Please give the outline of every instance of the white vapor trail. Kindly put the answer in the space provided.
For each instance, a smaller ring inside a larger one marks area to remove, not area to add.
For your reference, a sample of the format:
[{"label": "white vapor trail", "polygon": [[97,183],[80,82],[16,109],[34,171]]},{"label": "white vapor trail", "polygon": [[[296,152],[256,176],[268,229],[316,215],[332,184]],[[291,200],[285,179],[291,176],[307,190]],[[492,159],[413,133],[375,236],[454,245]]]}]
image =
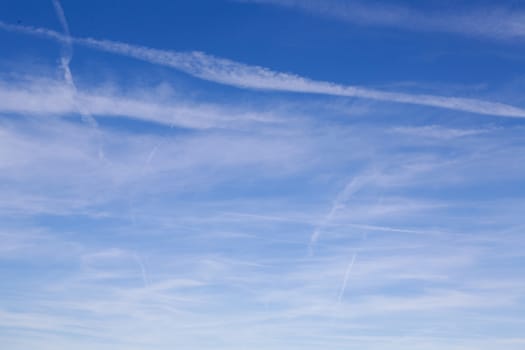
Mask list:
[{"label": "white vapor trail", "polygon": [[52,0],[55,11],[60,22],[63,30],[66,36],[64,42],[63,49],[63,53],[62,57],[63,63],[69,64],[72,58],[73,49],[72,48],[72,42],[68,24],[66,19],[65,14],[59,0]]},{"label": "white vapor trail", "polygon": [[393,92],[388,92],[360,87],[313,80],[293,74],[278,72],[259,66],[252,66],[226,59],[216,57],[200,52],[193,52],[183,53],[133,45],[116,41],[69,37],[48,29],[8,24],[0,21],[0,29],[43,37],[61,42],[70,40],[74,43],[95,49],[177,69],[198,78],[214,82],[241,88],[330,95],[335,96],[355,97],[380,101],[393,102],[435,107],[493,116],[525,118],[525,109],[507,104],[467,98]]},{"label": "white vapor trail", "polygon": [[347,286],[349,277],[354,264],[357,256],[357,250],[353,255],[351,260],[347,267],[341,288],[338,297],[338,302],[341,303],[343,297]]},{"label": "white vapor trail", "polygon": [[74,94],[75,106],[82,117],[83,121],[92,126],[96,127],[97,125],[96,121],[89,111],[81,104],[77,103],[78,93],[70,67],[70,63],[73,56],[73,41],[70,32],[68,23],[66,19],[65,14],[59,0],[52,0],[55,11],[65,35],[62,36],[60,40],[62,44],[61,63],[61,68],[63,69],[65,82],[70,87]]},{"label": "white vapor trail", "polygon": [[[309,250],[311,256],[313,253],[313,249],[319,238],[324,228],[329,225],[338,211],[344,208],[346,201],[366,184],[374,180],[379,175],[376,173],[366,173],[355,177],[347,183],[343,190],[339,192],[329,212],[328,213],[314,231],[310,237]],[[347,286],[348,280],[358,254],[359,249],[354,252],[351,260],[347,266],[347,267],[339,293],[338,298],[338,303],[340,304],[344,295]]]},{"label": "white vapor trail", "polygon": [[344,202],[348,200],[350,196],[357,192],[364,184],[374,177],[374,174],[369,176],[359,176],[354,178],[346,184],[343,190],[339,193],[334,201],[330,210],[321,221],[317,226],[313,232],[310,237],[309,248],[309,252],[311,256],[313,253],[313,249],[315,245],[319,239],[323,230],[333,221],[335,215],[338,211],[344,207]]},{"label": "white vapor trail", "polygon": [[140,267],[141,275],[144,285],[144,287],[148,287],[150,283],[150,281],[147,274],[145,266],[142,260],[138,254],[133,254],[134,259]]}]

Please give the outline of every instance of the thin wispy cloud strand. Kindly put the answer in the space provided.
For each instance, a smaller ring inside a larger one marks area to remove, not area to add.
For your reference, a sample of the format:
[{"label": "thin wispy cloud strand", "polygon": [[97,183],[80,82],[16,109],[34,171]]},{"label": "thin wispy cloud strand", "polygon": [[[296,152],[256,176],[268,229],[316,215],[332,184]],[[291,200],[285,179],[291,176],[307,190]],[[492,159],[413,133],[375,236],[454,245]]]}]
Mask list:
[{"label": "thin wispy cloud strand", "polygon": [[482,4],[486,7],[466,7],[453,3],[457,6],[451,7],[444,3],[429,11],[423,11],[414,7],[405,6],[391,2],[380,1],[368,2],[351,0],[241,0],[246,2],[275,5],[299,10],[338,20],[366,26],[390,27],[416,31],[450,33],[474,37],[481,37],[498,40],[525,40],[525,10],[507,7],[502,4],[496,6]]},{"label": "thin wispy cloud strand", "polygon": [[62,7],[58,0],[52,0],[53,5],[56,13],[65,35],[64,45],[63,50],[62,61],[65,61],[68,66],[72,58],[73,52],[70,30],[69,32],[69,26]]},{"label": "thin wispy cloud strand", "polygon": [[[290,92],[320,94],[337,96],[354,97],[381,101],[401,103],[435,107],[486,115],[525,118],[525,109],[507,104],[467,98],[393,92],[388,92],[360,87],[342,85],[329,82],[312,80],[297,75],[272,71],[264,67],[247,65],[230,60],[216,57],[199,52],[182,53],[156,49],[108,40],[100,40],[89,38],[72,38],[74,43],[102,51],[109,52],[176,69],[198,78],[227,85],[243,88]],[[47,29],[13,25],[0,22],[0,28],[7,30],[40,36],[60,41],[68,41],[68,37]]]},{"label": "thin wispy cloud strand", "polygon": [[345,272],[345,273],[338,297],[338,301],[340,304],[344,296],[348,283],[351,272],[355,262],[357,256],[357,252],[354,252]]},{"label": "thin wispy cloud strand", "polygon": [[[78,92],[70,67],[70,63],[73,56],[73,45],[68,23],[63,9],[59,0],[52,0],[53,5],[57,16],[65,34],[62,41],[61,60],[61,67],[64,72],[64,77],[65,81],[70,87],[73,93],[74,100],[77,99]],[[83,108],[79,103],[75,101],[75,104],[84,121],[95,127],[96,127],[97,123],[96,121],[86,108]]]},{"label": "thin wispy cloud strand", "polygon": [[[0,80],[0,112],[39,116],[66,116],[78,113],[84,115],[102,117],[117,117],[137,120],[169,126],[174,126],[192,129],[229,128],[247,123],[276,123],[280,120],[276,115],[237,107],[231,107],[194,101],[174,102],[159,101],[152,93],[145,93],[144,88],[138,90],[125,93],[117,91],[109,92],[102,89],[80,92],[64,81],[38,78],[27,81],[8,82]],[[151,91],[156,87],[150,87]]]},{"label": "thin wispy cloud strand", "polygon": [[344,187],[337,195],[328,213],[324,216],[310,236],[309,249],[310,254],[312,254],[314,249],[324,230],[332,224],[337,214],[347,206],[347,203],[353,195],[361,189],[375,180],[378,175],[373,172],[367,172],[364,174],[358,175],[346,183]]}]

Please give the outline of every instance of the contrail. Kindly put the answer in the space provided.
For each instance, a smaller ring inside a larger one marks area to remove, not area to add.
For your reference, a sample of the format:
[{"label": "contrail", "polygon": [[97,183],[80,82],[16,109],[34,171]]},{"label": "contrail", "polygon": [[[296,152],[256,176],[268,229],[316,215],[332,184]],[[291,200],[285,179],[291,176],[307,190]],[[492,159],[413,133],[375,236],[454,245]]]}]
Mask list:
[{"label": "contrail", "polygon": [[348,200],[350,196],[356,193],[366,182],[370,181],[370,178],[375,176],[372,174],[370,175],[362,175],[354,178],[346,184],[342,191],[339,192],[334,201],[330,210],[318,225],[313,232],[310,237],[309,247],[308,245],[310,255],[313,255],[313,250],[323,231],[332,222],[335,215],[340,209],[344,208],[344,202]]},{"label": "contrail", "polygon": [[347,287],[349,278],[353,268],[355,262],[358,256],[364,242],[367,238],[368,234],[364,232],[361,238],[359,245],[356,247],[351,259],[351,260],[347,266],[343,280],[341,286],[338,297],[338,304],[341,304],[343,298]]},{"label": "contrail", "polygon": [[248,65],[230,60],[216,57],[200,52],[189,52],[185,53],[156,49],[108,40],[99,40],[91,38],[76,38],[58,33],[49,29],[15,25],[0,22],[0,29],[33,35],[61,42],[70,42],[101,51],[117,54],[155,64],[177,69],[197,78],[240,88],[328,95],[335,96],[354,97],[373,100],[426,106],[493,116],[525,118],[525,109],[507,104],[468,98],[454,97],[448,97],[424,94],[415,94],[383,91],[356,86],[343,85],[330,82],[312,80],[298,75],[274,71],[264,67]]},{"label": "contrail", "polygon": [[78,91],[71,72],[70,65],[73,55],[73,41],[70,33],[69,26],[62,7],[59,0],[52,0],[55,11],[65,35],[61,36],[60,40],[62,44],[61,63],[61,67],[64,73],[64,79],[66,83],[73,92],[74,102],[75,107],[81,115],[83,121],[96,128],[97,124],[95,119],[83,105],[77,102],[78,96]]},{"label": "contrail", "polygon": [[347,286],[350,275],[354,265],[356,259],[360,251],[363,244],[363,241],[367,239],[367,234],[368,233],[364,232],[361,238],[361,241],[356,249],[353,254],[351,260],[347,266],[347,267],[340,290],[338,297],[338,303],[340,304],[344,296]]},{"label": "contrail", "polygon": [[343,297],[345,292],[350,274],[357,256],[357,250],[353,255],[351,260],[347,267],[341,288],[339,294],[338,298],[338,302],[341,303]]},{"label": "contrail", "polygon": [[142,279],[145,287],[148,287],[150,283],[146,270],[145,266],[142,260],[139,255],[135,253],[133,256],[138,265],[139,265],[141,272]]},{"label": "contrail", "polygon": [[72,42],[68,24],[62,7],[59,0],[52,0],[54,8],[63,30],[65,34],[65,38],[64,43],[62,49],[62,63],[68,66],[72,58],[73,53]]}]

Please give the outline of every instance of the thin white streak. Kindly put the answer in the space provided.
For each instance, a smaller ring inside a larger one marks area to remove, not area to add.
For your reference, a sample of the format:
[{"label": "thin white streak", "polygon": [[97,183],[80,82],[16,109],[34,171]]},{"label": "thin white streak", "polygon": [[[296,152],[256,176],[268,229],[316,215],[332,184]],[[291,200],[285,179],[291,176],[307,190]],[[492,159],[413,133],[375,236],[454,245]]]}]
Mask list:
[{"label": "thin white streak", "polygon": [[[152,149],[149,154],[146,162],[146,166],[149,166],[154,156],[159,148],[165,140],[160,140],[162,141],[158,141],[154,147]],[[171,129],[174,127],[174,123],[173,121],[169,123],[169,129]]]},{"label": "thin white streak", "polygon": [[59,0],[52,0],[57,16],[63,28],[66,35],[70,37],[70,33],[68,24],[62,7]]},{"label": "thin white streak", "polygon": [[487,133],[491,131],[491,129],[456,129],[446,128],[435,125],[428,125],[430,126],[416,127],[396,127],[392,129],[393,133],[403,134],[408,135],[414,137],[418,137],[426,139],[431,139],[444,140],[453,139],[471,136],[475,136],[480,134]]},{"label": "thin white streak", "polygon": [[[78,102],[78,92],[70,67],[70,63],[73,56],[72,38],[70,34],[69,27],[65,14],[59,0],[52,0],[55,11],[63,29],[65,35],[61,41],[62,45],[61,64],[64,74],[64,80],[73,92],[73,100],[76,108],[82,117],[82,120],[93,127],[97,127],[97,123],[87,108]],[[100,149],[99,151],[103,158],[103,154]]]},{"label": "thin white streak", "polygon": [[159,142],[158,142],[149,153],[147,158],[146,165],[149,166],[156,152],[157,152],[158,146],[161,143]]},{"label": "thin white streak", "polygon": [[350,274],[356,259],[357,255],[357,250],[353,255],[351,260],[347,267],[341,288],[338,297],[338,303],[341,303],[343,297],[346,289]]},{"label": "thin white streak", "polygon": [[176,126],[195,129],[206,129],[216,127],[227,128],[240,123],[274,123],[279,122],[278,117],[268,113],[253,112],[245,109],[226,108],[216,105],[198,103],[184,104],[168,104],[154,100],[150,102],[143,98],[141,89],[129,95],[123,95],[119,93],[112,94],[105,91],[97,91],[85,93],[79,91],[76,95],[71,87],[67,84],[51,80],[38,80],[24,84],[17,84],[0,81],[0,112],[21,114],[61,116],[77,112],[79,108],[84,109],[89,109],[91,114],[102,117],[121,117],[155,123],[168,126],[172,128]]},{"label": "thin white streak", "polygon": [[339,192],[335,199],[329,212],[321,221],[317,226],[313,232],[310,237],[309,248],[309,252],[311,256],[313,253],[313,249],[315,246],[321,235],[323,230],[333,221],[334,217],[339,210],[344,208],[344,203],[348,200],[350,196],[354,194],[361,189],[362,186],[369,181],[370,177],[372,177],[375,175],[365,176],[367,175],[354,178],[346,184],[343,190]]},{"label": "thin white streak", "polygon": [[[329,82],[311,80],[297,75],[278,72],[259,66],[252,66],[225,59],[219,58],[200,52],[181,53],[172,51],[160,50],[113,41],[88,38],[72,38],[74,43],[102,51],[109,52],[144,61],[177,69],[198,78],[241,88],[319,94],[336,96],[355,97],[380,101],[420,105],[493,116],[525,118],[525,109],[506,104],[475,99],[455,97],[448,97],[424,94],[414,94],[394,92],[388,92],[355,86],[342,85]],[[13,25],[0,22],[1,29],[43,37],[59,41],[68,40],[65,36],[47,29]]]},{"label": "thin white streak", "polygon": [[449,33],[475,37],[480,37],[501,40],[525,39],[525,26],[524,22],[525,14],[522,10],[499,6],[494,6],[479,8],[461,9],[457,6],[447,8],[446,4],[435,10],[423,11],[419,10],[415,7],[401,6],[387,1],[381,2],[370,2],[355,0],[242,0],[242,2],[248,2],[275,5],[283,7],[296,9],[324,17],[360,25],[396,28],[415,31]]},{"label": "thin white streak", "polygon": [[140,268],[142,278],[144,285],[146,288],[148,287],[150,283],[145,266],[142,260],[138,254],[133,254],[133,257],[135,261],[136,261]]},{"label": "thin white streak", "polygon": [[62,55],[61,59],[62,67],[64,70],[65,78],[67,82],[72,83],[72,78],[71,73],[69,68],[69,64],[72,58],[73,53],[73,49],[71,37],[68,24],[62,7],[59,0],[52,0],[55,11],[64,32],[66,36],[62,46]]}]

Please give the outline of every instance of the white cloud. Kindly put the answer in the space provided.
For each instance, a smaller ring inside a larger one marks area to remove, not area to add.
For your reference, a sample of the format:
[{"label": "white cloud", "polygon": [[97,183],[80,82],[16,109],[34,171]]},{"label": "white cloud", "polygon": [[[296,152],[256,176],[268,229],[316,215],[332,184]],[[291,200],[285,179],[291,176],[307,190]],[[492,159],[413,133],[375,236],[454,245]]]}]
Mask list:
[{"label": "white cloud", "polygon": [[143,90],[131,92],[126,95],[118,92],[109,92],[105,89],[96,89],[91,92],[80,92],[66,84],[55,80],[43,79],[34,79],[29,81],[15,82],[0,81],[0,112],[21,114],[66,116],[78,113],[79,109],[88,113],[102,118],[109,117],[118,117],[129,118],[171,126],[200,129],[213,128],[238,128],[245,124],[256,122],[269,123],[278,121],[277,117],[270,113],[260,112],[233,107],[228,108],[223,105],[215,105],[195,102],[191,103],[184,102],[172,103],[164,101],[155,101],[155,97]]},{"label": "white cloud", "polygon": [[472,136],[490,132],[490,130],[476,129],[458,129],[448,128],[437,125],[427,125],[429,126],[413,127],[396,127],[392,129],[392,132],[403,134],[409,136],[421,138],[427,138],[441,140],[453,139],[458,138]]},{"label": "white cloud", "polygon": [[466,8],[460,4],[454,3],[454,8],[446,7],[447,4],[425,11],[412,7],[404,6],[387,2],[365,2],[357,0],[257,0],[243,0],[243,2],[249,2],[275,5],[294,8],[328,17],[361,25],[389,27],[428,32],[439,32],[459,34],[469,36],[502,40],[525,39],[525,14],[524,10],[508,8],[503,5],[494,7]]},{"label": "white cloud", "polygon": [[[348,86],[329,82],[312,80],[298,75],[273,71],[260,66],[252,66],[198,52],[182,53],[156,49],[108,40],[100,40],[89,38],[73,38],[74,43],[96,49],[142,60],[153,64],[157,64],[174,68],[201,79],[242,88],[330,95],[362,98],[380,101],[403,103],[442,108],[485,115],[521,118],[525,117],[525,109],[502,103],[466,98],[395,92],[388,92],[355,86]],[[0,22],[0,28],[7,30],[39,36],[63,42],[67,38],[51,30],[13,25]]]}]

